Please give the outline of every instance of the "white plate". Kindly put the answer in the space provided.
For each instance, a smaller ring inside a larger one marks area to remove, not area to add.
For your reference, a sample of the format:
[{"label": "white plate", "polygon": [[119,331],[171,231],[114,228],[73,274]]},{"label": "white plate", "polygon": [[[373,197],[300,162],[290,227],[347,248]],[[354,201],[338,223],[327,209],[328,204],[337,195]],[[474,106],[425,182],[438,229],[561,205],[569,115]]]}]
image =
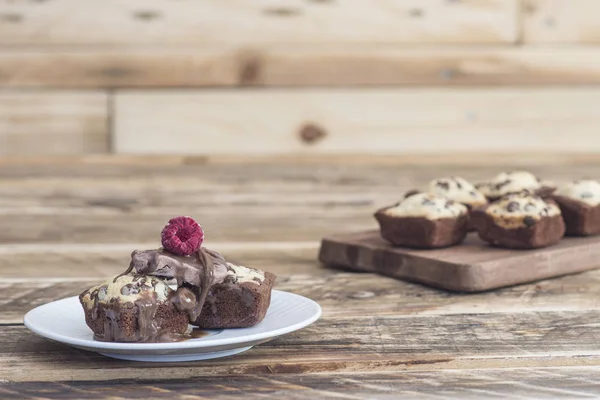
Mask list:
[{"label": "white plate", "polygon": [[302,296],[273,289],[270,307],[263,321],[251,328],[217,330],[207,331],[208,335],[201,338],[172,343],[129,343],[101,342],[93,339],[93,334],[86,324],[83,310],[76,296],[56,301],[38,307],[25,314],[24,325],[33,332],[46,338],[67,344],[80,349],[94,351],[109,357],[137,361],[160,362],[171,362],[201,360],[223,357],[240,353],[249,349],[253,346],[305,327],[316,321],[321,316],[321,307],[315,302]]}]

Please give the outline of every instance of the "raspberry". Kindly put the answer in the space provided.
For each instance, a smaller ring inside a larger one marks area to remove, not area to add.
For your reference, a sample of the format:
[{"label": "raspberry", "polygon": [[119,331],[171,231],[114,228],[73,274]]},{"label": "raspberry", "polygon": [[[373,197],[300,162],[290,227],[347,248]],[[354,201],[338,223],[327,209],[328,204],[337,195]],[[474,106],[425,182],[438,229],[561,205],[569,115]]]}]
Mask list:
[{"label": "raspberry", "polygon": [[179,255],[190,255],[198,251],[204,239],[204,232],[200,225],[190,217],[180,216],[181,217],[172,218],[169,222],[163,229],[161,235],[161,241],[164,248],[170,252]]}]

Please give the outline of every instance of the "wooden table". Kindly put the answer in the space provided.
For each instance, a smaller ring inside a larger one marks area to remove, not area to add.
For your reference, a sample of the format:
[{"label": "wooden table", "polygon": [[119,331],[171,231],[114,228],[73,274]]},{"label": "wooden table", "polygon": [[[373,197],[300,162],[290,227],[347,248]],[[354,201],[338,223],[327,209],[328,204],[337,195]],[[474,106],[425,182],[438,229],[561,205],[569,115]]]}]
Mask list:
[{"label": "wooden table", "polygon": [[[402,192],[441,174],[454,174],[477,180],[491,175],[507,166],[408,166],[398,160],[346,163],[341,160],[227,162],[200,158],[98,158],[20,163],[6,160],[0,164],[0,398],[173,398],[176,393],[190,399],[213,398],[217,395],[250,398],[294,398],[389,399],[398,397],[473,398],[509,395],[513,398],[548,397],[588,398],[600,394],[600,270],[474,295],[453,294],[374,275],[343,272],[322,268],[315,259],[320,237],[335,231],[375,228],[372,210],[397,200]],[[111,359],[43,339],[25,329],[21,321],[25,312],[42,303],[76,294],[89,285],[125,269],[131,249],[157,246],[161,227],[171,216],[192,214],[206,229],[208,245],[235,261],[279,273],[277,288],[298,293],[318,301],[323,306],[323,318],[313,325],[233,357],[210,361],[173,364],[135,363]],[[600,177],[600,165],[579,164],[529,168],[545,177],[560,181],[585,175]]]}]

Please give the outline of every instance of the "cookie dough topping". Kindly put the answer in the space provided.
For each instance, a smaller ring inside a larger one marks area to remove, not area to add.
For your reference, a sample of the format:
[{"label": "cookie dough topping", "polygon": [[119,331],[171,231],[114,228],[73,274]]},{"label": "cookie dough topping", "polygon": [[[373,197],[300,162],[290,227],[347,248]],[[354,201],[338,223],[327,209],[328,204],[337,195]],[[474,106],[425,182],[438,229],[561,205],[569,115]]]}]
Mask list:
[{"label": "cookie dough topping", "polygon": [[485,211],[488,215],[492,216],[498,225],[507,229],[513,229],[532,226],[536,224],[541,218],[560,215],[560,210],[557,205],[545,201],[539,197],[526,193],[521,193],[517,194],[510,194],[491,204]]},{"label": "cookie dough topping", "polygon": [[514,171],[510,172],[504,172],[499,174],[490,181],[488,182],[477,185],[477,188],[485,195],[489,197],[501,197],[507,194],[523,192],[524,191],[534,192],[542,187],[542,182],[534,175],[526,171]]},{"label": "cookie dough topping", "polygon": [[436,179],[430,182],[427,191],[432,194],[444,196],[459,203],[466,204],[473,206],[482,205],[487,203],[485,196],[472,184],[466,180],[460,177],[447,177]]},{"label": "cookie dough topping", "polygon": [[227,261],[227,275],[224,280],[227,282],[237,283],[241,283],[248,282],[260,285],[265,279],[264,272],[255,269],[233,264]]},{"label": "cookie dough topping", "polygon": [[467,213],[467,208],[463,205],[447,198],[442,196],[426,193],[419,193],[406,198],[396,205],[387,209],[385,213],[391,216],[400,217],[422,217],[427,219],[456,218]]},{"label": "cookie dough topping", "polygon": [[172,291],[161,279],[154,277],[147,277],[127,274],[119,277],[115,279],[111,278],[102,284],[91,288],[83,295],[82,300],[90,309],[93,305],[97,293],[97,302],[102,303],[118,302],[124,304],[129,302],[133,303],[143,296],[154,296],[157,302],[165,302]]},{"label": "cookie dough topping", "polygon": [[583,202],[593,207],[600,205],[600,183],[594,180],[580,180],[578,181],[574,181],[560,188],[559,189],[556,194],[562,196]]}]

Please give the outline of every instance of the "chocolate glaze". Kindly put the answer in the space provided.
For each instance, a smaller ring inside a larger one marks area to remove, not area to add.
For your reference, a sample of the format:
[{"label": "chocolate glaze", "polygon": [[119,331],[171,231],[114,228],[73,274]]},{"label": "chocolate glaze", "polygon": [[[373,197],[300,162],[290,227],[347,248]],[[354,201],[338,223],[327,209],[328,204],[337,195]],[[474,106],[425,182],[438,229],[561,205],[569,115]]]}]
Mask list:
[{"label": "chocolate glaze", "polygon": [[194,321],[201,313],[210,286],[215,283],[222,282],[227,275],[228,267],[224,257],[217,252],[201,247],[198,252],[190,256],[178,256],[161,249],[156,250],[134,251],[131,256],[132,260],[129,268],[126,272],[134,269],[137,274],[152,275],[166,279],[175,279],[180,288],[185,284],[198,288],[194,309],[188,309],[190,320]]},{"label": "chocolate glaze", "polygon": [[[104,306],[103,310],[105,315],[102,335],[94,334],[95,340],[104,341],[131,342],[153,342],[176,341],[181,340],[181,335],[170,330],[161,328],[156,318],[156,314],[160,303],[157,298],[157,294],[153,289],[157,281],[150,280],[150,286],[146,277],[135,275],[133,279],[133,283],[124,285],[119,292],[125,296],[133,294],[139,295],[135,301],[122,304],[113,298]],[[139,329],[135,331],[133,335],[129,335],[118,323],[123,316],[123,308],[128,309],[137,308],[137,325]],[[91,311],[91,319],[97,319],[99,312],[99,302],[98,293],[102,290],[106,290],[108,286],[104,285],[90,293],[93,304]],[[186,294],[182,293],[178,296],[173,296],[178,298]]]},{"label": "chocolate glaze", "polygon": [[186,287],[180,287],[174,292],[170,294],[169,300],[178,310],[187,312],[189,317],[191,321],[195,314],[194,314],[197,302],[197,297],[195,293],[190,289]]}]

